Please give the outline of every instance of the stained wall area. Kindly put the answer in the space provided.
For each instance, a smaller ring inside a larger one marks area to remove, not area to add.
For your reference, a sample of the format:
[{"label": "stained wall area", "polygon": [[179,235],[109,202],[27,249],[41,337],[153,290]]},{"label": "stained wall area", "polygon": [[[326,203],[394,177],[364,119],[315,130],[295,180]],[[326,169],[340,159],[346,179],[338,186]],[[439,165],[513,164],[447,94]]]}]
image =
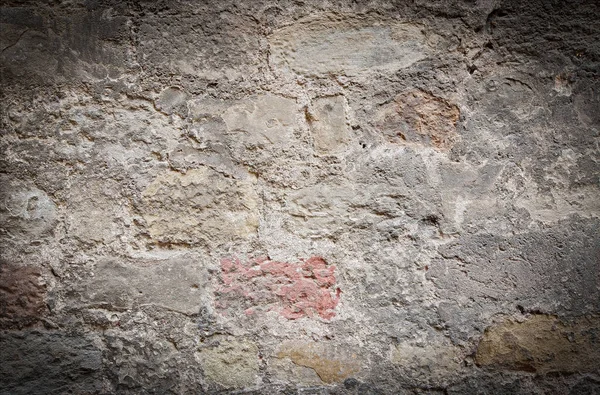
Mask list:
[{"label": "stained wall area", "polygon": [[5,1],[0,10],[1,133],[0,138],[0,394],[19,394],[599,394],[600,387],[600,4],[596,1],[497,0],[391,1],[312,0],[200,1]]}]

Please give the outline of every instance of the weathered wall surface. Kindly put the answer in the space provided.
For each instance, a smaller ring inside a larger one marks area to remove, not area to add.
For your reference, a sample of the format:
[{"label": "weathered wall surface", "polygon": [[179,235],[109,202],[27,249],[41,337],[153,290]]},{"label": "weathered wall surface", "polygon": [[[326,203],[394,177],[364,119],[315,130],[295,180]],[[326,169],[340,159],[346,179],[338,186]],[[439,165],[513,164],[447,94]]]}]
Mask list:
[{"label": "weathered wall surface", "polygon": [[501,0],[391,1],[26,1],[5,0],[0,11],[2,104],[0,150],[0,394],[224,393],[293,394],[599,394],[600,388],[600,7],[597,1],[505,1]]}]

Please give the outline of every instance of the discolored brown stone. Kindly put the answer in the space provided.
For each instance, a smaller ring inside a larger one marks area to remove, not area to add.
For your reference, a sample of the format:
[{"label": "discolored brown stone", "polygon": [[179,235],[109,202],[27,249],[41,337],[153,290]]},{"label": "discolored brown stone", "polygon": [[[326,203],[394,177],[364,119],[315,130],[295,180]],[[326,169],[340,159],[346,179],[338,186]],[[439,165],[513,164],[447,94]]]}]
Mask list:
[{"label": "discolored brown stone", "polygon": [[392,102],[383,106],[376,116],[376,127],[392,142],[406,144],[416,144],[428,146],[444,151],[449,150],[454,144],[458,136],[456,128],[460,115],[458,107],[444,99],[418,89],[413,89],[397,95]]},{"label": "discolored brown stone", "polygon": [[479,344],[476,355],[477,365],[501,369],[526,371],[539,373],[556,372],[591,372],[600,369],[600,316],[582,317],[572,321],[563,321],[553,315],[535,315],[523,322],[508,320],[498,325],[488,328]]},{"label": "discolored brown stone", "polygon": [[0,328],[21,328],[32,324],[38,321],[40,316],[46,311],[46,305],[44,300],[46,292],[46,286],[42,281],[40,272],[38,268],[30,266],[20,266],[4,263],[0,263]]},{"label": "discolored brown stone", "polygon": [[360,364],[357,354],[348,352],[342,348],[320,343],[291,343],[284,343],[277,354],[277,358],[288,358],[296,365],[313,369],[324,383],[331,383],[340,382],[347,378],[352,376],[360,371]]}]

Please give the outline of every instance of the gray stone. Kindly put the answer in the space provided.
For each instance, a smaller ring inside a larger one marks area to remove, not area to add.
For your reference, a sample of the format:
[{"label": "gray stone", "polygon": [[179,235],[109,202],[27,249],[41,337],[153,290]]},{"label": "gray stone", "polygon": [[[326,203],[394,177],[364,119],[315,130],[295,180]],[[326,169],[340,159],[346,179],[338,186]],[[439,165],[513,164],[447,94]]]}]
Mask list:
[{"label": "gray stone", "polygon": [[0,334],[0,343],[2,350],[0,368],[0,392],[8,394],[43,394],[63,392],[86,393],[103,391],[102,378],[102,353],[91,339],[59,332],[48,332],[26,331],[24,332],[5,332]]},{"label": "gray stone", "polygon": [[121,310],[148,305],[165,308],[190,315],[197,314],[206,299],[207,273],[200,263],[196,259],[189,257],[166,261],[147,261],[120,262],[116,259],[104,259],[96,264],[85,283],[81,298],[89,307],[100,307],[110,310]]}]

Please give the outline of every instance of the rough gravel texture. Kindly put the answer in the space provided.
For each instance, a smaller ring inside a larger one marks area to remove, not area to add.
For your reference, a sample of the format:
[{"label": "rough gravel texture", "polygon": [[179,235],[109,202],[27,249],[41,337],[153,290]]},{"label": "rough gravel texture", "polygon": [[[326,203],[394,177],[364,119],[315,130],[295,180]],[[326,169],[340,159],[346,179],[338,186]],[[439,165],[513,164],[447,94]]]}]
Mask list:
[{"label": "rough gravel texture", "polygon": [[28,1],[4,0],[0,8],[0,394],[570,394],[600,394],[600,3],[596,1],[495,0],[393,1],[307,0],[257,1]]}]

